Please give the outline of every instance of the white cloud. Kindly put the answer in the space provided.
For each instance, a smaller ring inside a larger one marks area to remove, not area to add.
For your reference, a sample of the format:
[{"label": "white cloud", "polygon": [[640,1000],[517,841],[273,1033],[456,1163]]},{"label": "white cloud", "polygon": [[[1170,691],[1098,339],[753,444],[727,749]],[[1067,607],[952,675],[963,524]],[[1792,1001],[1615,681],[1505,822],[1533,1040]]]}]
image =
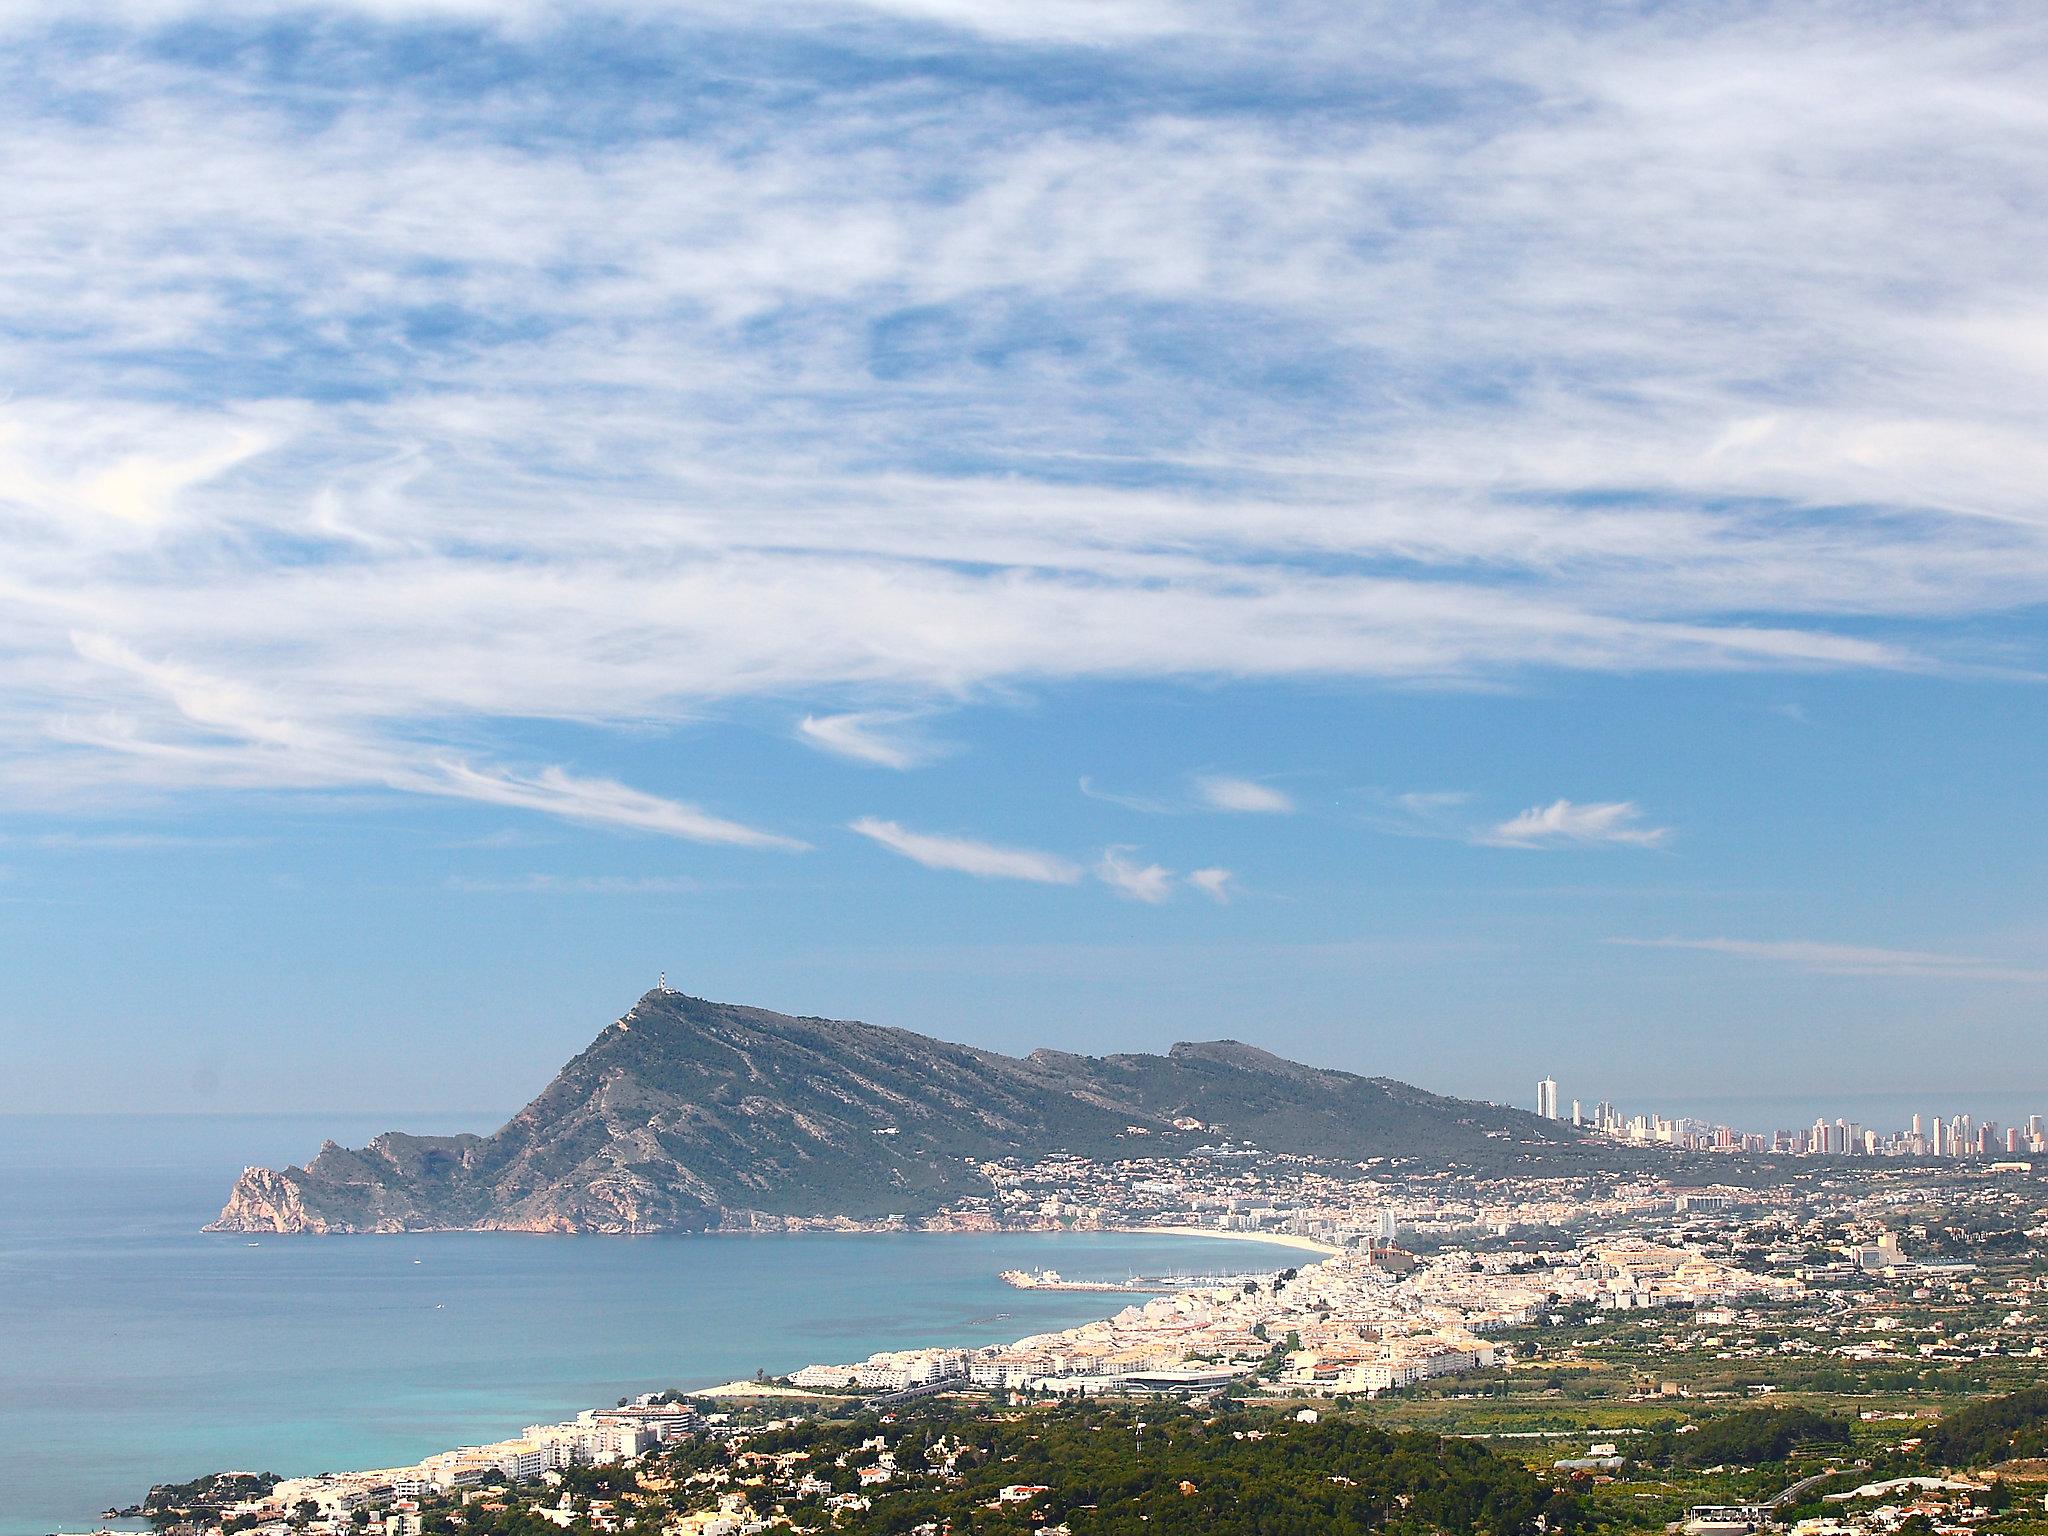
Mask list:
[{"label": "white cloud", "polygon": [[1522,847],[1611,844],[1644,847],[1660,847],[1671,837],[1671,828],[1643,825],[1639,808],[1632,802],[1576,803],[1560,798],[1546,806],[1533,807],[1476,835],[1474,841],[1493,846]]},{"label": "white cloud", "polygon": [[1090,776],[1082,776],[1079,780],[1079,791],[1086,797],[1149,815],[1170,815],[1176,813],[1176,806],[1162,800],[1103,789],[1095,784]]},{"label": "white cloud", "polygon": [[1227,905],[1231,899],[1233,878],[1232,872],[1223,868],[1209,867],[1192,870],[1186,878],[1189,885],[1220,905]]},{"label": "white cloud", "polygon": [[[0,616],[0,740],[10,796],[115,780],[152,790],[403,782],[428,793],[547,795],[648,822],[675,816],[509,770],[495,791],[434,767],[537,719],[638,728],[682,723],[729,698],[828,698],[804,740],[880,763],[916,750],[852,703],[884,696],[918,706],[1073,680],[1330,679],[1472,684],[1530,671],[1920,668],[1973,662],[1974,616],[2029,610],[2048,594],[2048,298],[2048,124],[2038,22],[2024,11],[1493,7],[1455,30],[1438,13],[876,0],[864,7],[632,7],[638,44],[690,100],[696,27],[789,29],[849,55],[827,78],[768,48],[705,119],[667,117],[637,83],[550,69],[531,29],[579,26],[572,7],[452,0],[240,5],[219,20],[317,21],[335,73],[317,89],[265,72],[265,49],[159,50],[135,34],[194,11],[180,0],[129,0],[108,26],[49,26],[104,7],[14,6],[0,104],[10,217],[0,227]],[[943,66],[984,37],[1117,48],[1143,85],[1078,115]],[[505,79],[460,114],[387,56],[395,27],[431,17],[511,18],[493,41]],[[190,669],[178,728],[111,691],[78,630]],[[1206,70],[1266,71],[1312,52],[1329,97],[1204,111]]]},{"label": "white cloud", "polygon": [[927,868],[965,873],[983,878],[1009,879],[1052,884],[1076,884],[1082,871],[1068,859],[1046,852],[997,845],[961,837],[912,832],[893,821],[865,816],[851,823],[849,829]]},{"label": "white cloud", "polygon": [[1473,797],[1463,791],[1416,791],[1396,793],[1375,789],[1363,791],[1369,805],[1364,823],[1378,831],[1401,836],[1454,839],[1468,842],[1480,834],[1460,811]]},{"label": "white cloud", "polygon": [[929,761],[934,754],[927,744],[890,733],[917,718],[916,714],[901,712],[861,711],[822,716],[806,715],[797,725],[800,739],[821,750],[864,763],[901,770],[912,768]]},{"label": "white cloud", "polygon": [[[1055,39],[1086,43],[1117,42],[1161,37],[1192,29],[1191,7],[1171,0],[843,0],[850,7],[908,21],[923,21],[985,33],[998,38]],[[828,14],[835,7],[817,6]]]},{"label": "white cloud", "polygon": [[175,783],[224,787],[285,784],[295,788],[379,786],[414,793],[514,807],[574,821],[643,831],[705,843],[796,852],[804,843],[712,814],[693,805],[640,791],[607,778],[575,775],[557,765],[530,770],[478,766],[460,758],[355,735],[329,723],[292,718],[245,685],[172,663],[147,659],[117,639],[79,631],[71,637],[78,655],[142,686],[134,714],[120,709],[53,727],[53,734],[69,744],[150,764]]},{"label": "white cloud", "polygon": [[1126,856],[1132,849],[1113,847],[1105,850],[1095,869],[1096,877],[1125,897],[1149,904],[1160,904],[1172,895],[1173,875],[1171,871],[1161,866],[1140,864]]},{"label": "white cloud", "polygon": [[1376,830],[1395,835],[1460,841],[1480,846],[1524,848],[1613,845],[1653,848],[1665,845],[1674,833],[1667,827],[1643,824],[1641,810],[1632,802],[1577,803],[1564,799],[1529,808],[1502,822],[1476,823],[1469,791],[1422,791],[1398,793],[1368,791],[1371,805],[1364,822]]},{"label": "white cloud", "polygon": [[396,24],[457,22],[489,27],[518,36],[531,36],[590,17],[622,17],[642,25],[689,19],[810,30],[867,18],[951,28],[996,38],[1033,41],[1114,42],[1161,37],[1193,28],[1189,8],[1172,0],[793,0],[768,12],[730,0],[464,0],[91,0],[12,0],[0,10],[0,32],[12,25],[73,21],[83,15],[99,22],[118,20],[133,26],[155,26],[198,18],[212,24],[311,17]]},{"label": "white cloud", "polygon": [[1761,941],[1724,938],[1614,938],[1609,943],[1634,947],[1701,951],[1782,964],[1821,974],[2004,980],[2031,982],[2048,981],[2048,968],[2018,966],[2004,961],[1947,953],[1810,941]]},{"label": "white cloud", "polygon": [[644,831],[698,842],[798,852],[807,846],[802,841],[708,814],[697,807],[637,790],[609,779],[580,777],[552,765],[530,774],[501,769],[478,768],[465,762],[443,759],[424,766],[398,766],[386,770],[381,780],[392,787],[522,808],[567,819]]},{"label": "white cloud", "polygon": [[1296,808],[1292,799],[1286,794],[1267,785],[1248,779],[1225,776],[1203,776],[1196,781],[1197,791],[1203,803],[1213,809],[1232,812],[1263,814],[1292,814]]}]

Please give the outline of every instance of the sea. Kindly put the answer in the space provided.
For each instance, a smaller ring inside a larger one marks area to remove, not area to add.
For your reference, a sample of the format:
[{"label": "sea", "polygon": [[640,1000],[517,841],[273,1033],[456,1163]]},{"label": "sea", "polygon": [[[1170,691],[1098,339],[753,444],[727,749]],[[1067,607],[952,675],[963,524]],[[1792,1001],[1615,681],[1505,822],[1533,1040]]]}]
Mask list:
[{"label": "sea", "polygon": [[695,1387],[922,1344],[991,1344],[1104,1316],[1122,1304],[1113,1295],[1014,1290],[998,1279],[1002,1269],[1054,1267],[1071,1279],[1237,1273],[1301,1263],[1297,1250],[1214,1239],[1132,1234],[913,1234],[607,1237],[477,1233],[256,1238],[203,1232],[243,1165],[304,1162],[328,1136],[353,1146],[394,1125],[427,1133],[491,1129],[496,1117],[492,1116],[0,1116],[0,1536],[99,1530],[102,1509],[136,1503],[152,1484],[230,1468],[293,1474],[408,1463],[442,1448],[494,1439],[641,1391]]}]

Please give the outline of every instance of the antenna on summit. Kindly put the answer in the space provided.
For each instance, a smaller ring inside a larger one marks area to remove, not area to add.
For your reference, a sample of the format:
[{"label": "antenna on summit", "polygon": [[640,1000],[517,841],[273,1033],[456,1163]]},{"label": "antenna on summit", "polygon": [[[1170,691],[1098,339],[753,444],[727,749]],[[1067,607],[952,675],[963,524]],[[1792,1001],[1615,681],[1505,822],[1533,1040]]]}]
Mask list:
[{"label": "antenna on summit", "polygon": [[666,973],[665,970],[659,973],[656,990],[661,993],[666,994],[673,990],[668,986],[666,979]]}]

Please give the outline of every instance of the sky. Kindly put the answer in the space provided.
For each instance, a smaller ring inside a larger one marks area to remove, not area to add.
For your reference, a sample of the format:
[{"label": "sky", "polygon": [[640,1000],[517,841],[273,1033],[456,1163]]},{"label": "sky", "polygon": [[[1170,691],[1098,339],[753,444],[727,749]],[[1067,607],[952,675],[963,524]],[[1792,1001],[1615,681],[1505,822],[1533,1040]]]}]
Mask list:
[{"label": "sky", "polygon": [[1520,1104],[1546,1073],[1590,1105],[1744,1095],[2047,1095],[2048,780],[2048,16],[2030,4],[1361,4],[1163,0],[580,1],[14,0],[0,24],[0,1111],[501,1111],[517,1105],[661,974],[698,996],[912,1028],[997,1049],[1138,1050],[1231,1036],[1314,1062]]}]

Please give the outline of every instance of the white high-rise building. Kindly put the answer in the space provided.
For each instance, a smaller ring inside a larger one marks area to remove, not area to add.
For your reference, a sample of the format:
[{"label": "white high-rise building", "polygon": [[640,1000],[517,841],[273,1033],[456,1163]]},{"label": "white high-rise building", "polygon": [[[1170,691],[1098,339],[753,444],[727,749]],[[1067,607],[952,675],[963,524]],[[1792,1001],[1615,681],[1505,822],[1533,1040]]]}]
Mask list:
[{"label": "white high-rise building", "polygon": [[1558,1086],[1555,1080],[1546,1077],[1537,1084],[1536,1113],[1543,1118],[1550,1120],[1558,1120]]}]

